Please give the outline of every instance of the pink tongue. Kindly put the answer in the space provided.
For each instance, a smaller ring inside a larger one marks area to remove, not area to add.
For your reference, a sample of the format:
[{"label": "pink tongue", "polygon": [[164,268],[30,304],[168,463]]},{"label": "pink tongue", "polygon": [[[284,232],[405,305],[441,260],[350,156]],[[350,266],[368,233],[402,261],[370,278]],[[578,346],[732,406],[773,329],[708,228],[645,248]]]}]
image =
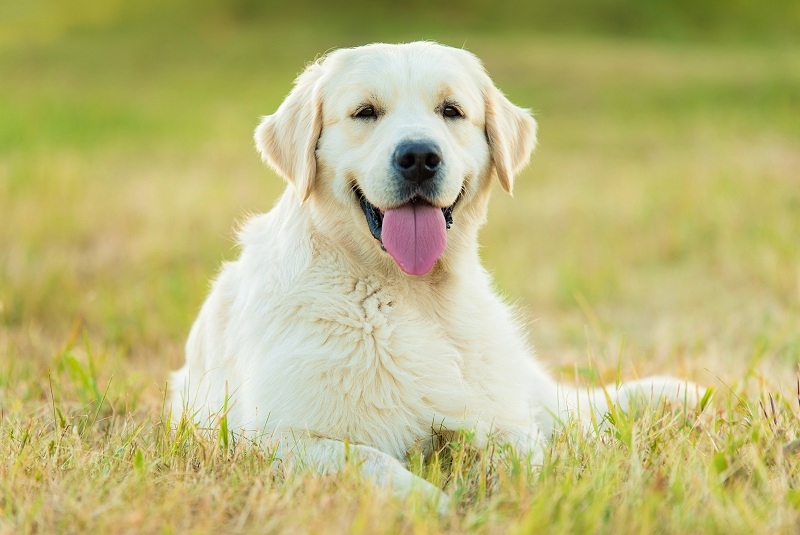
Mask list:
[{"label": "pink tongue", "polygon": [[420,202],[407,204],[395,209],[385,210],[382,226],[382,241],[385,248],[405,273],[412,275],[426,275],[445,249],[446,241],[446,224],[442,209]]}]

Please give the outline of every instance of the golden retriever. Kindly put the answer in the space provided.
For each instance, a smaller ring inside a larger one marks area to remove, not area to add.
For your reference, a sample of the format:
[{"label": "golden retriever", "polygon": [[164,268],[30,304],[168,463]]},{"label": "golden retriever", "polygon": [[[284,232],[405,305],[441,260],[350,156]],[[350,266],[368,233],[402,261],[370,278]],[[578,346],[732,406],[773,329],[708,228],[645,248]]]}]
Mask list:
[{"label": "golden retriever", "polygon": [[632,394],[696,402],[703,389],[685,381],[666,377],[644,378],[607,393],[558,385],[536,361],[514,312],[496,293],[478,255],[477,233],[485,219],[493,179],[510,194],[517,174],[526,165],[536,142],[536,124],[530,112],[511,103],[494,85],[478,59],[469,52],[428,42],[378,44],[334,51],[305,68],[285,101],[257,127],[254,141],[263,158],[290,186],[270,212],[252,217],[240,231],[241,256],[224,265],[188,337],[186,365],[172,376],[172,405],[177,418],[184,409],[198,422],[213,418],[226,406],[229,427],[260,438],[288,463],[299,459],[327,472],[340,469],[349,450],[365,475],[404,494],[416,487],[431,494],[446,508],[447,497],[404,467],[408,450],[429,440],[433,432],[473,429],[478,446],[492,439],[508,442],[534,463],[541,459],[544,444],[560,421],[573,417],[588,421],[606,413],[608,398],[625,408]]}]

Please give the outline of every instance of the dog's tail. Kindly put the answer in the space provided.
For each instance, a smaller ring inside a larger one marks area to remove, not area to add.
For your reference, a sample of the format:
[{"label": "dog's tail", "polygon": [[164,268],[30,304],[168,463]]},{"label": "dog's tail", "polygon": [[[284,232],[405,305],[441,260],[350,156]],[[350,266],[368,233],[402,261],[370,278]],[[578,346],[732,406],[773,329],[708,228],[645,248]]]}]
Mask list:
[{"label": "dog's tail", "polygon": [[699,405],[706,396],[707,389],[695,383],[689,381],[667,376],[653,376],[625,383],[590,389],[577,388],[561,385],[557,386],[558,395],[553,397],[557,400],[557,405],[548,408],[554,419],[553,427],[577,418],[583,425],[601,425],[609,414],[614,414],[617,410],[626,413],[634,406],[655,405],[663,402],[681,404],[690,409]]}]

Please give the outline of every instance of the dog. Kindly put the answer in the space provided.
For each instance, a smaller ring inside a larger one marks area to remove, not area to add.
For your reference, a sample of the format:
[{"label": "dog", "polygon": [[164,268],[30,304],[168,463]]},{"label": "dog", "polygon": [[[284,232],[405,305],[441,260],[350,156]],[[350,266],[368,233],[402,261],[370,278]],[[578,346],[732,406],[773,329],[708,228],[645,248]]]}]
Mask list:
[{"label": "dog", "polygon": [[274,446],[277,457],[288,463],[303,462],[328,473],[340,470],[349,456],[357,456],[360,471],[403,495],[418,487],[446,507],[447,496],[406,469],[407,451],[429,441],[433,432],[473,430],[477,447],[495,439],[506,443],[535,463],[541,461],[546,441],[561,422],[574,418],[586,423],[601,420],[612,402],[625,409],[633,396],[697,403],[704,390],[693,383],[669,377],[649,377],[611,389],[585,390],[558,384],[534,358],[516,314],[493,290],[491,279],[479,260],[477,234],[486,217],[492,182],[511,194],[515,177],[527,163],[536,143],[537,124],[529,111],[515,106],[497,89],[477,57],[467,51],[426,42],[376,44],[334,51],[312,63],[297,77],[293,89],[274,114],[265,117],[255,131],[255,144],[264,161],[289,183],[272,211],[250,218],[238,233],[241,256],[223,266],[188,336],[185,365],[171,377],[172,408],[176,422],[183,411],[198,423],[217,417],[224,411],[228,426]]}]

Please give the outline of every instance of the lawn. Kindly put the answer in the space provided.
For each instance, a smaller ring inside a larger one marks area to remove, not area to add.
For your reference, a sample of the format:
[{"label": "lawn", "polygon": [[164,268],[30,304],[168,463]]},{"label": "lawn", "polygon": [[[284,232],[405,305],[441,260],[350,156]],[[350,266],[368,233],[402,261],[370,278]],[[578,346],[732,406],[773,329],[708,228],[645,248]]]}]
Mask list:
[{"label": "lawn", "polygon": [[[800,45],[782,42],[700,41],[472,28],[342,24],[208,18],[185,24],[142,17],[123,23],[103,14],[79,24],[64,14],[23,30],[0,26],[0,533],[180,533],[319,532],[348,533],[438,532],[667,533],[795,533],[800,523],[798,365],[800,361]],[[530,322],[530,343],[563,381],[612,381],[657,373],[676,374],[715,388],[714,399],[701,411],[657,409],[618,419],[600,441],[587,440],[570,427],[553,438],[542,467],[513,466],[488,474],[486,455],[461,441],[446,446],[431,465],[411,459],[416,471],[443,487],[457,507],[443,518],[416,501],[402,502],[358,479],[352,469],[335,478],[273,470],[267,450],[223,436],[209,437],[186,427],[172,434],[161,413],[169,371],[182,365],[184,339],[221,261],[236,257],[234,230],[250,213],[268,210],[284,187],[280,179],[262,165],[252,146],[252,132],[260,116],[274,111],[303,65],[331,47],[426,38],[470,49],[482,58],[496,82],[516,104],[532,108],[540,124],[540,143],[529,168],[518,178],[513,199],[496,188],[482,242],[484,259],[499,288]]]}]

